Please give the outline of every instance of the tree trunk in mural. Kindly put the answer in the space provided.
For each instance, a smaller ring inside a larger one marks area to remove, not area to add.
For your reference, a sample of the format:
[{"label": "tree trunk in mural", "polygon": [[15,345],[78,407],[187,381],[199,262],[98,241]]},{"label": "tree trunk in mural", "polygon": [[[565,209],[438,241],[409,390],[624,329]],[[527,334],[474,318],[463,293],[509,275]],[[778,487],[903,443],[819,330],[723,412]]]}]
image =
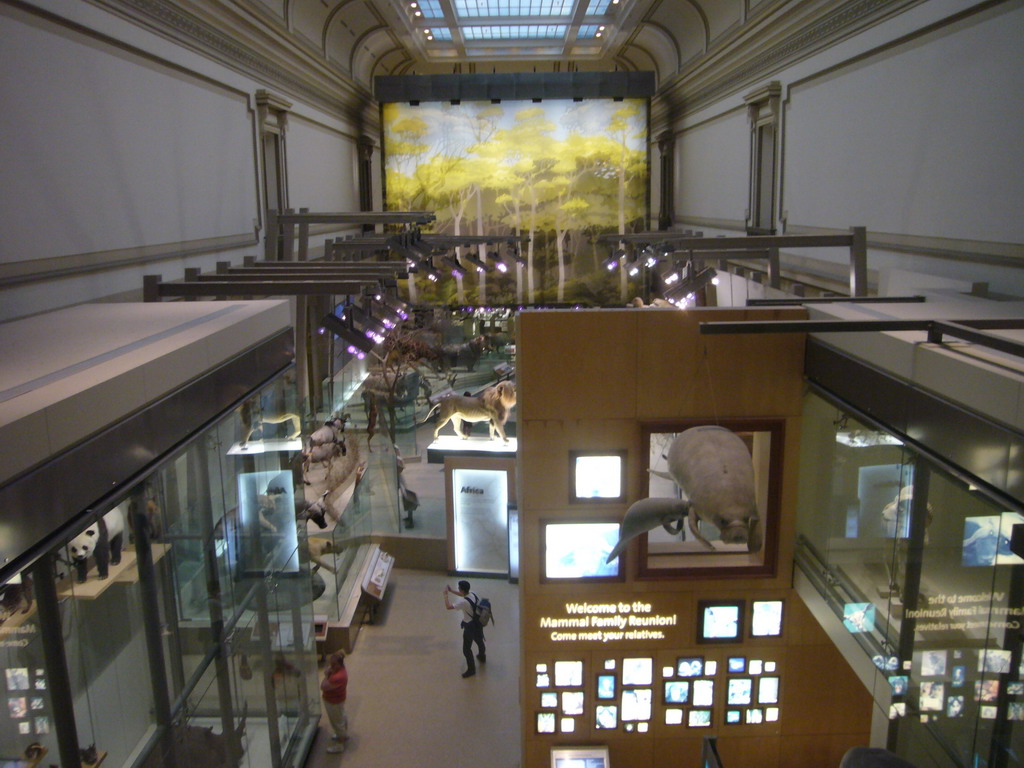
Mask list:
[{"label": "tree trunk in mural", "polygon": [[[485,233],[484,228],[484,221],[482,201],[482,190],[480,185],[476,183],[475,188],[477,207],[477,235],[482,237]],[[482,305],[486,303],[486,271],[482,270],[478,272],[478,304]],[[481,262],[486,264],[486,245],[482,243],[476,246],[477,250],[477,257]]]}]

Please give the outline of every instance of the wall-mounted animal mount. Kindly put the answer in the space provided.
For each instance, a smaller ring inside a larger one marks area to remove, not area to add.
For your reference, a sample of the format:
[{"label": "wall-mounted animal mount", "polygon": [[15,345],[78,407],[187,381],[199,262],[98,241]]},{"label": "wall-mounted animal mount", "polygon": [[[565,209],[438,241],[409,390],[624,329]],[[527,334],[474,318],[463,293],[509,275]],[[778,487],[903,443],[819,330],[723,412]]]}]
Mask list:
[{"label": "wall-mounted animal mount", "polygon": [[722,542],[732,544],[746,544],[749,552],[759,552],[764,541],[755,496],[753,464],[750,453],[742,439],[730,430],[716,426],[700,426],[688,429],[677,436],[669,447],[667,459],[670,478],[679,486],[684,498],[647,498],[636,502],[626,512],[620,530],[620,539],[607,558],[609,562],[620,554],[631,539],[661,525],[672,535],[680,534],[685,520],[696,538],[710,549],[714,546],[700,534],[698,522],[703,521],[718,528]]},{"label": "wall-mounted animal mount", "polygon": [[88,569],[88,559],[91,554],[96,562],[99,579],[107,579],[110,565],[120,564],[125,524],[124,515],[119,505],[110,510],[80,534],[72,539],[68,546],[68,550],[77,574],[77,580],[81,583],[86,581]]},{"label": "wall-mounted animal mount", "polygon": [[429,410],[428,419],[436,408],[438,412],[438,421],[434,434],[435,441],[441,429],[451,420],[457,435],[467,439],[469,430],[463,430],[463,422],[488,422],[490,438],[500,436],[504,443],[508,443],[504,427],[512,409],[517,403],[514,384],[509,381],[504,381],[486,389],[478,396],[453,395],[440,401]]}]

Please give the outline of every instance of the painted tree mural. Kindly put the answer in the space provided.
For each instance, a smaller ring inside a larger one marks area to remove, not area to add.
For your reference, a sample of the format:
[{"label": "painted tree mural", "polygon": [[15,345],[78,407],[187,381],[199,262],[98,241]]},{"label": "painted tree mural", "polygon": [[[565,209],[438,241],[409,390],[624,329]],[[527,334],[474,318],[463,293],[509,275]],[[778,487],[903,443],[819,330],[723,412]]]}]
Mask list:
[{"label": "painted tree mural", "polygon": [[[383,110],[387,206],[390,210],[427,209],[436,212],[435,233],[512,235],[524,237],[522,266],[506,256],[509,274],[493,273],[489,286],[487,273],[465,264],[469,249],[459,249],[451,255],[462,262],[466,276],[432,283],[422,280],[409,289],[432,301],[457,303],[579,301],[595,304],[616,304],[625,300],[630,289],[623,269],[617,277],[600,267],[608,247],[597,247],[597,235],[646,230],[647,148],[647,108],[644,100],[594,100],[581,102],[429,104],[414,107],[404,104],[385,104]],[[478,260],[488,257],[484,246],[472,246]]]}]

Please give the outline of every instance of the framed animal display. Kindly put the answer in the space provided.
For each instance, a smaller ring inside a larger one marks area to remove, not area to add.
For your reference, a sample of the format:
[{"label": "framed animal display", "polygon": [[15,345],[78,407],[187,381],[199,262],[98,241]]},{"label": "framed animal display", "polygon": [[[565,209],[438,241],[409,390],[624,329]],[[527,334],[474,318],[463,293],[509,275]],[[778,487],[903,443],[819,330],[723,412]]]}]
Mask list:
[{"label": "framed animal display", "polygon": [[639,576],[665,578],[708,575],[708,568],[729,576],[775,575],[779,525],[784,427],[783,420],[690,420],[644,424],[641,441],[646,461],[639,488],[646,496],[630,506],[623,519],[620,540],[610,556],[616,556],[632,538],[639,538]]}]

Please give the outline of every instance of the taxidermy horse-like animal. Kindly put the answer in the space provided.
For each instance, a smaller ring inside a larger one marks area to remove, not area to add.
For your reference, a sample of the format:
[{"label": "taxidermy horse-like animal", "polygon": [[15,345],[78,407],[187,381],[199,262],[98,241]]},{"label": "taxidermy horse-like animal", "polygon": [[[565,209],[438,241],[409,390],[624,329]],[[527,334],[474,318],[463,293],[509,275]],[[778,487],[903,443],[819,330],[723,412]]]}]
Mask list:
[{"label": "taxidermy horse-like animal", "polygon": [[708,547],[713,547],[699,532],[698,521],[702,520],[718,528],[723,542],[733,544],[746,544],[749,552],[759,552],[762,546],[762,531],[755,498],[753,462],[746,445],[740,437],[728,429],[715,426],[698,426],[684,431],[675,438],[669,449],[667,458],[669,474],[682,491],[684,499],[650,498],[639,500],[628,509],[622,523],[619,541],[608,556],[609,562],[620,554],[631,539],[660,525],[673,535],[680,534],[685,520],[698,540]]}]

